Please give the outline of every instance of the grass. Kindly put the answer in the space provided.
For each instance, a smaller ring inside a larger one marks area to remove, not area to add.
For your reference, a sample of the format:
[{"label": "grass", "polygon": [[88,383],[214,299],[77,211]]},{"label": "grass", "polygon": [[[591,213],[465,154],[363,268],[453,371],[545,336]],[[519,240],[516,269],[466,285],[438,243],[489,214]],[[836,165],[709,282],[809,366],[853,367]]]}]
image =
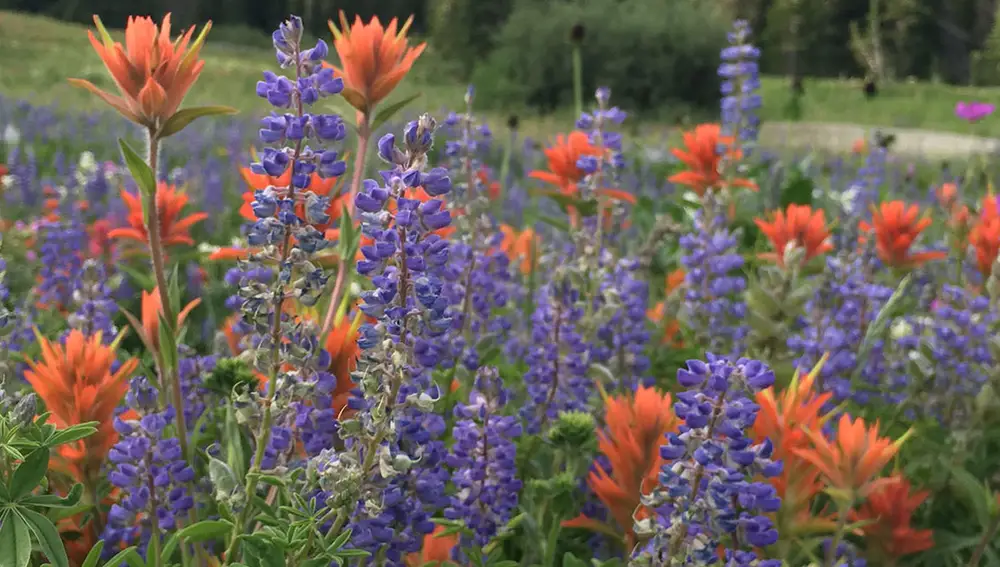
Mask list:
[{"label": "grass", "polygon": [[[100,103],[94,96],[67,83],[67,76],[88,79],[103,88],[113,90],[102,63],[90,47],[86,32],[87,27],[19,13],[0,11],[0,94],[44,104],[56,103],[64,108],[85,110],[97,108]],[[899,83],[886,86],[875,100],[864,99],[859,81],[843,80],[809,79],[801,106],[800,120],[811,123],[824,122],[895,128],[915,128],[1000,137],[1000,116],[971,126],[953,116],[954,104],[961,100],[996,100],[1000,89],[968,88],[926,83]],[[273,54],[263,35],[260,47],[225,42],[224,31],[214,42],[212,34],[204,51],[206,70],[189,96],[188,105],[229,104],[252,116],[269,112],[268,104],[254,95],[254,86],[264,68],[275,68]],[[431,47],[418,62],[409,76],[391,96],[395,100],[420,92],[423,98],[412,107],[437,112],[444,107],[454,109],[462,106],[463,85],[443,83],[438,63]],[[788,121],[789,92],[785,78],[766,78],[762,81],[763,117],[765,121]],[[522,131],[529,136],[545,136],[565,129],[572,123],[570,111],[554,115],[521,117]],[[644,120],[640,135],[657,137],[669,132],[673,126]],[[486,108],[485,118],[496,127],[504,123],[507,117],[491,114]],[[346,105],[338,99],[340,113],[350,116]]]}]

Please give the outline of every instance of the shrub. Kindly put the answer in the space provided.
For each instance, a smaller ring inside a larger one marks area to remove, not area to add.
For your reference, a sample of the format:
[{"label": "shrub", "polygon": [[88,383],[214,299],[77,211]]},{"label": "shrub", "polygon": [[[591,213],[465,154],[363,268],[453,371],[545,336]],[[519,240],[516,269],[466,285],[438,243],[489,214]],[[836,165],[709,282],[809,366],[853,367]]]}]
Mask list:
[{"label": "shrub", "polygon": [[480,102],[491,107],[502,108],[528,107],[544,111],[571,104],[573,94],[570,28],[579,23],[586,30],[582,45],[585,95],[601,85],[611,86],[616,104],[635,110],[650,110],[672,102],[679,102],[697,108],[717,105],[718,96],[717,67],[729,22],[712,4],[695,0],[556,0],[543,3],[520,0],[496,37],[496,47],[485,63],[477,68],[473,78]]},{"label": "shrub", "polygon": [[513,0],[435,0],[429,4],[430,40],[436,51],[453,64],[462,80],[469,80],[477,62],[486,58],[494,46],[494,35],[509,15],[514,4]]}]

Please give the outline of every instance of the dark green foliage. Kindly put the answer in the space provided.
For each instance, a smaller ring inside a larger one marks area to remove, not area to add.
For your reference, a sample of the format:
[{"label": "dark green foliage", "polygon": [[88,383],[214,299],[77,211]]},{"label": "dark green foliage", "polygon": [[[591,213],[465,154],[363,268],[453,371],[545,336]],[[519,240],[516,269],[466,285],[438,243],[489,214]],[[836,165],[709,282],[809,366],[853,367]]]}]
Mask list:
[{"label": "dark green foliage", "polygon": [[484,65],[478,66],[473,78],[481,103],[489,107],[528,107],[545,112],[572,103],[572,62],[570,32],[574,24],[581,24],[588,30],[582,45],[584,88],[587,97],[600,85],[613,86],[613,102],[626,108],[643,111],[679,102],[688,107],[709,107],[717,104],[719,87],[716,70],[729,20],[709,4],[692,0],[588,0],[541,2],[523,0],[518,3],[496,38],[496,48]]},{"label": "dark green foliage", "polygon": [[470,79],[477,63],[486,59],[495,45],[494,40],[501,23],[509,16],[514,4],[514,0],[431,0],[428,5],[427,18],[430,29],[430,40],[436,53],[455,65],[458,75],[465,80]]}]

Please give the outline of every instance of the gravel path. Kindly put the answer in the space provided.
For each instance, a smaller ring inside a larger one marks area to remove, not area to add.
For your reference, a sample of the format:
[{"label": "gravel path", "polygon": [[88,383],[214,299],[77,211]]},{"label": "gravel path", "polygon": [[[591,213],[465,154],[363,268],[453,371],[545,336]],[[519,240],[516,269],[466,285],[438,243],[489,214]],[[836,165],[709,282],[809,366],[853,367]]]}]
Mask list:
[{"label": "gravel path", "polygon": [[810,147],[840,152],[849,151],[856,140],[863,139],[870,139],[872,131],[877,129],[897,136],[893,147],[893,153],[942,158],[1000,152],[1000,140],[990,138],[971,136],[928,130],[897,128],[876,128],[847,124],[799,122],[795,123],[767,122],[762,125],[761,140],[765,146],[776,147],[786,146],[797,147]]}]

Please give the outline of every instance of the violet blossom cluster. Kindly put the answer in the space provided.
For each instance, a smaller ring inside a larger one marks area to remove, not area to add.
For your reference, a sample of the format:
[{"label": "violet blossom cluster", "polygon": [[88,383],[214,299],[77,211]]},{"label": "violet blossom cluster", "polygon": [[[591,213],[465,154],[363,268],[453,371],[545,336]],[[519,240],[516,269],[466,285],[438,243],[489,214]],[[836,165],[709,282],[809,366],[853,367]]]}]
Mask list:
[{"label": "violet blossom cluster", "polygon": [[[271,34],[279,66],[294,70],[292,78],[265,71],[263,80],[257,83],[257,94],[278,110],[261,120],[260,140],[269,145],[250,169],[275,179],[290,171],[289,186],[269,186],[256,191],[251,207],[257,219],[247,232],[248,244],[259,249],[226,278],[238,281],[243,323],[250,333],[246,340],[247,356],[264,376],[268,376],[267,394],[272,400],[270,429],[263,430],[256,400],[259,394],[244,385],[234,396],[241,420],[258,432],[256,443],[266,443],[260,466],[266,470],[287,463],[297,440],[311,439],[307,448],[315,452],[332,443],[336,424],[327,414],[312,415],[324,409],[315,405],[336,388],[336,378],[328,371],[332,359],[319,343],[319,327],[314,321],[293,318],[284,311],[285,301],[296,301],[305,306],[315,305],[325,289],[329,274],[312,260],[313,255],[332,245],[319,228],[330,222],[330,199],[309,190],[315,175],[324,180],[342,175],[347,170],[337,151],[322,147],[345,139],[346,127],[339,115],[311,113],[307,110],[323,98],[341,93],[344,82],[321,64],[329,52],[327,44],[320,39],[312,49],[302,47],[303,21],[294,15]],[[324,441],[316,442],[315,436],[321,435]]]},{"label": "violet blossom cluster", "polygon": [[479,370],[467,404],[456,404],[455,415],[459,420],[451,431],[454,442],[446,461],[453,471],[451,479],[456,491],[444,513],[445,519],[461,520],[472,534],[463,533],[454,558],[466,564],[468,554],[483,554],[483,549],[512,517],[517,508],[521,482],[517,477],[515,438],[520,436],[522,428],[518,417],[502,414],[510,396],[496,368],[484,367]]},{"label": "violet blossom cluster", "polygon": [[[800,333],[788,337],[787,344],[790,351],[797,356],[795,363],[800,370],[807,371],[815,366],[825,353],[829,353],[829,358],[822,368],[816,383],[819,390],[831,392],[837,401],[852,399],[864,404],[874,391],[878,391],[887,370],[883,354],[884,342],[878,339],[873,345],[867,360],[858,360],[859,351],[867,329],[892,293],[892,289],[868,282],[866,276],[872,261],[867,253],[856,255],[826,257],[826,269],[814,299],[807,303]],[[852,384],[852,378],[859,364],[863,365],[861,375],[869,388],[862,388],[863,384]]]},{"label": "violet blossom cluster", "polygon": [[39,281],[37,290],[40,302],[53,307],[67,308],[73,305],[73,296],[83,263],[82,247],[87,241],[86,231],[79,221],[45,220],[39,226],[40,237],[39,242]]},{"label": "violet blossom cluster", "polygon": [[99,260],[87,259],[82,264],[71,298],[76,310],[67,317],[69,328],[79,330],[87,336],[93,336],[98,332],[102,333],[102,340],[106,343],[113,341],[118,332],[112,319],[119,308],[111,296],[114,290],[106,267]]},{"label": "violet blossom cluster", "polygon": [[737,20],[728,36],[729,45],[721,50],[721,62],[718,71],[721,80],[721,123],[724,134],[735,138],[735,143],[745,157],[749,155],[757,139],[760,122],[759,111],[762,105],[761,97],[758,93],[761,87],[760,82],[758,61],[761,51],[750,42],[751,31],[748,23],[744,20]]},{"label": "violet blossom cluster", "polygon": [[779,537],[771,521],[765,514],[778,511],[781,501],[772,485],[755,479],[772,477],[782,473],[782,463],[771,459],[773,448],[769,440],[757,443],[748,437],[747,431],[754,423],[760,408],[752,399],[754,394],[774,384],[774,373],[762,362],[742,358],[734,361],[708,353],[705,361],[691,360],[677,374],[678,384],[688,389],[677,394],[675,413],[684,421],[676,433],[668,433],[659,453],[665,461],[659,476],[659,486],[642,498],[644,504],[655,511],[654,517],[636,522],[636,534],[650,539],[633,555],[633,565],[708,565],[718,561],[719,545],[725,546],[725,564],[730,565],[779,566],[781,560],[760,560],[754,550],[774,544]]},{"label": "violet blossom cluster", "polygon": [[466,108],[464,113],[451,112],[443,122],[442,129],[448,138],[444,145],[445,163],[454,181],[454,190],[451,205],[464,206],[481,195],[486,188],[480,177],[480,172],[484,171],[484,158],[488,156],[492,141],[492,132],[486,124],[478,124],[472,110],[475,92],[473,86],[468,86],[464,99]]},{"label": "violet blossom cluster", "polygon": [[742,353],[749,330],[746,322],[747,307],[743,297],[748,284],[742,272],[744,261],[738,250],[738,234],[731,231],[725,215],[714,201],[714,195],[707,193],[705,206],[694,214],[694,233],[681,236],[679,243],[682,251],[681,264],[685,270],[684,300],[679,315],[695,335],[697,344],[701,345],[708,351],[729,353],[735,355]]},{"label": "violet blossom cluster", "polygon": [[902,403],[904,399],[915,401],[919,415],[937,418],[948,426],[970,417],[976,397],[991,375],[994,359],[991,347],[991,331],[998,318],[988,298],[956,286],[946,285],[941,288],[929,315],[908,317],[894,325],[895,347],[903,351],[901,359],[909,364],[895,366],[898,396],[892,402]]},{"label": "violet blossom cluster", "polygon": [[[446,505],[445,487],[449,477],[444,465],[446,450],[441,438],[446,430],[444,419],[432,410],[441,393],[431,378],[431,371],[440,365],[449,352],[442,340],[453,325],[453,307],[443,274],[448,261],[449,243],[436,232],[450,225],[451,215],[441,197],[451,192],[451,182],[445,168],[429,168],[427,156],[432,147],[436,121],[426,114],[405,126],[401,148],[392,133],[378,141],[378,154],[390,167],[380,173],[381,180],[365,180],[355,200],[362,231],[372,242],[359,248],[364,258],[357,263],[358,274],[370,279],[373,288],[363,292],[361,311],[376,322],[361,325],[358,344],[362,351],[361,367],[354,377],[359,387],[348,405],[357,412],[354,418],[342,422],[340,434],[346,441],[347,451],[326,450],[310,462],[321,488],[327,495],[327,505],[351,516],[352,546],[385,558],[387,565],[403,565],[407,554],[419,550],[424,536],[433,530],[432,514]],[[419,199],[418,187],[429,197],[425,200]]]},{"label": "violet blossom cluster", "polygon": [[585,310],[579,291],[565,275],[556,274],[551,282],[541,287],[536,294],[535,307],[531,320],[531,340],[524,360],[528,367],[523,379],[527,397],[520,413],[528,433],[537,434],[553,423],[560,413],[571,411],[589,411],[592,398],[595,393],[592,379],[588,374],[590,366],[590,347],[580,329]]},{"label": "violet blossom cluster", "polygon": [[114,426],[120,437],[107,456],[114,468],[107,474],[110,484],[121,490],[117,502],[111,506],[101,539],[105,541],[104,556],[111,557],[122,546],[138,546],[140,553],[145,557],[151,537],[160,538],[176,529],[178,519],[186,514],[195,504],[185,485],[194,480],[195,473],[182,454],[180,442],[177,438],[167,436],[165,432],[176,416],[173,405],[161,410],[158,402],[159,392],[145,376],[136,376],[131,379],[126,404],[139,415],[138,419],[125,420],[120,416],[115,417]]},{"label": "violet blossom cluster", "polygon": [[591,354],[594,360],[606,365],[615,382],[614,386],[620,391],[630,392],[641,386],[652,386],[653,378],[649,373],[651,364],[646,352],[650,337],[647,319],[649,288],[648,284],[639,272],[638,262],[630,258],[618,261],[606,280],[601,285],[601,294],[613,309],[610,318],[599,326],[595,340],[591,346]]}]

